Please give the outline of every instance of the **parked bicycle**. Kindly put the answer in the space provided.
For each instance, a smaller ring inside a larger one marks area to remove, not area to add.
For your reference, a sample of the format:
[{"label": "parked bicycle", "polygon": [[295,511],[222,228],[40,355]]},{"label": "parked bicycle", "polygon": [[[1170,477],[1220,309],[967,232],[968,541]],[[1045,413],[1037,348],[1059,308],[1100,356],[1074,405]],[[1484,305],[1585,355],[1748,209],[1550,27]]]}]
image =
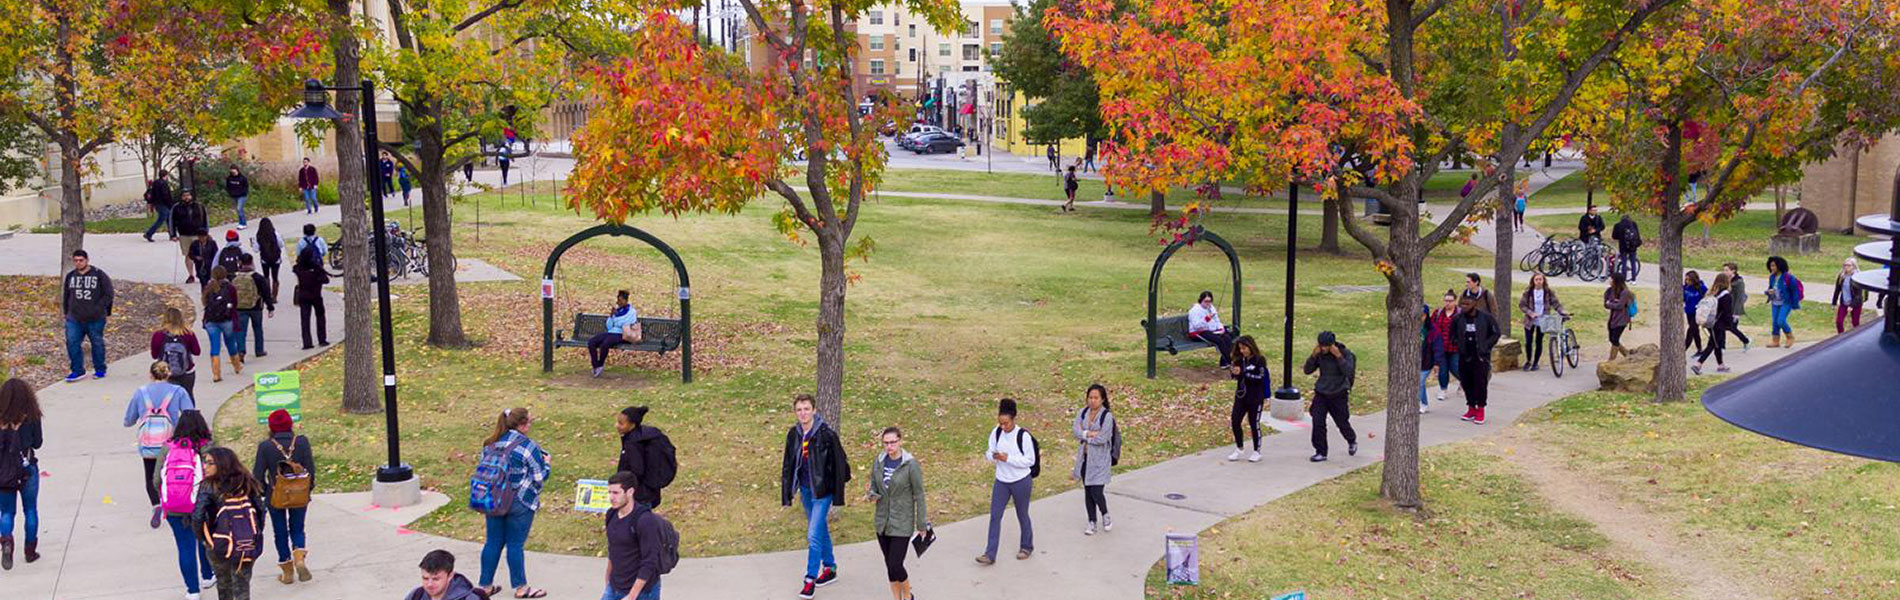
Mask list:
[{"label": "parked bicycle", "polygon": [[1562,235],[1547,237],[1540,246],[1528,252],[1519,259],[1519,269],[1525,271],[1537,271],[1549,277],[1573,276],[1586,281],[1597,281],[1607,279],[1610,273],[1626,270],[1625,279],[1631,281],[1640,269],[1640,263],[1624,270],[1617,262],[1617,256],[1612,248],[1595,240],[1582,240]]},{"label": "parked bicycle", "polygon": [[1575,369],[1580,362],[1580,345],[1573,330],[1567,325],[1572,316],[1567,314],[1557,315],[1547,314],[1540,318],[1537,324],[1542,336],[1546,336],[1545,345],[1549,352],[1551,370],[1554,376],[1559,378],[1563,377],[1565,366]]},{"label": "parked bicycle", "polygon": [[[388,272],[392,278],[405,278],[412,273],[427,277],[430,272],[426,240],[420,236],[402,231],[398,222],[392,220],[387,223],[388,263]],[[345,258],[340,241],[328,241],[330,250],[327,256],[326,265],[327,269],[333,277],[341,277]],[[373,238],[366,245],[373,246]],[[370,277],[374,280],[375,276],[373,272]]]}]

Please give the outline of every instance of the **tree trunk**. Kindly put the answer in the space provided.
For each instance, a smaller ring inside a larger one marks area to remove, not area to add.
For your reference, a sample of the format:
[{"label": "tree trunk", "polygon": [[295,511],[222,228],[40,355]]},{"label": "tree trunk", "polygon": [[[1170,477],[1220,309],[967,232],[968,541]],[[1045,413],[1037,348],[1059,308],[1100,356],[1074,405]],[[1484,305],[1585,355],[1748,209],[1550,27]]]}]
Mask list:
[{"label": "tree trunk", "polygon": [[817,323],[815,407],[821,416],[835,428],[841,429],[842,391],[844,368],[845,304],[847,285],[844,256],[846,242],[841,233],[834,229],[816,231],[821,258],[820,301]]},{"label": "tree trunk", "polygon": [[[1514,203],[1516,160],[1509,160],[1502,165],[1500,182],[1497,192],[1496,245],[1494,256],[1494,266],[1493,295],[1499,310],[1494,314],[1501,332],[1506,338],[1513,335],[1513,308],[1515,304],[1513,293],[1514,263]],[[1513,140],[1518,131],[1516,125],[1506,124],[1503,140]]]},{"label": "tree trunk", "polygon": [[60,145],[62,254],[55,259],[61,267],[58,271],[63,273],[68,258],[76,251],[83,249],[86,219],[86,209],[83,195],[81,162],[84,158],[80,154],[77,140],[68,133],[61,136]]},{"label": "tree trunk", "polygon": [[1668,126],[1667,145],[1660,171],[1670,176],[1663,190],[1664,197],[1659,222],[1659,259],[1657,267],[1658,287],[1661,299],[1658,309],[1660,318],[1660,360],[1656,379],[1657,387],[1655,401],[1660,402],[1684,401],[1686,394],[1686,358],[1682,348],[1685,332],[1686,317],[1679,286],[1683,278],[1682,254],[1684,229],[1693,217],[1681,212],[1681,155],[1683,148],[1679,123]]},{"label": "tree trunk", "polygon": [[1422,294],[1422,266],[1425,253],[1418,236],[1419,208],[1407,199],[1415,197],[1419,183],[1415,174],[1394,192],[1402,201],[1390,208],[1391,225],[1388,231],[1388,251],[1394,270],[1386,300],[1387,350],[1386,443],[1380,490],[1381,495],[1399,509],[1414,510],[1422,507],[1419,456],[1418,373],[1421,359],[1419,325],[1424,305]]},{"label": "tree trunk", "polygon": [[[1346,201],[1347,195],[1346,187],[1342,182],[1338,186],[1338,193],[1336,197],[1323,199],[1322,233],[1318,251],[1331,254],[1342,254],[1338,237],[1340,224],[1338,215],[1335,210],[1338,203]],[[1292,210],[1300,210],[1296,205]]]},{"label": "tree trunk", "polygon": [[[463,348],[469,345],[463,328],[454,265],[451,207],[445,180],[444,149],[442,145],[442,132],[439,127],[431,125],[418,129],[418,141],[422,143],[418,151],[419,167],[417,175],[422,188],[428,256],[429,318],[428,344],[438,347]],[[422,122],[439,123],[440,119],[425,115]]]},{"label": "tree trunk", "polygon": [[1158,217],[1167,213],[1166,200],[1166,195],[1164,191],[1157,190],[1151,192],[1150,201],[1150,217]]},{"label": "tree trunk", "polygon": [[[368,237],[370,232],[366,210],[367,185],[360,94],[352,91],[333,94],[336,111],[352,117],[336,120],[333,130],[338,168],[336,177],[341,217],[341,232],[337,250],[344,253],[344,307],[341,320],[344,326],[344,374],[342,403],[345,411],[358,414],[380,412],[382,408],[380,379],[377,375],[377,341],[371,325],[375,322],[371,299],[375,289],[371,287]],[[352,86],[360,83],[360,53],[355,31],[349,26],[352,0],[328,0],[328,8],[333,19],[331,35],[334,69],[333,85]]]}]

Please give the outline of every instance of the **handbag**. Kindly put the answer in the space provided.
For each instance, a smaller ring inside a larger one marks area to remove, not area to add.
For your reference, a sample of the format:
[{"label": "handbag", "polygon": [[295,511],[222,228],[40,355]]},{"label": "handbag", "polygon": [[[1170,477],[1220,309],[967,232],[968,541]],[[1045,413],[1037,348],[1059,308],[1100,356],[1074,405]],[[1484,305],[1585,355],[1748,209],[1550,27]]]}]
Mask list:
[{"label": "handbag", "polygon": [[925,552],[936,540],[934,529],[931,525],[926,524],[923,535],[912,535],[911,543],[917,556],[921,557]]}]

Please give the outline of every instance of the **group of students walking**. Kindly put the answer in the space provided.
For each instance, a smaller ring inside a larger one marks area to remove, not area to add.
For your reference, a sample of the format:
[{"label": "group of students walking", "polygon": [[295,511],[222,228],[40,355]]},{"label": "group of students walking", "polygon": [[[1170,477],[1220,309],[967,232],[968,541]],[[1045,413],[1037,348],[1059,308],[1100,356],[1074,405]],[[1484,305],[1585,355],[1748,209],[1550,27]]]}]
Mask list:
[{"label": "group of students walking", "polygon": [[[1735,262],[1726,263],[1711,285],[1704,285],[1697,271],[1687,271],[1682,288],[1686,315],[1691,323],[1683,348],[1693,351],[1696,360],[1690,369],[1699,375],[1710,356],[1715,358],[1718,372],[1729,372],[1723,356],[1729,334],[1734,334],[1746,351],[1751,341],[1739,326],[1748,300],[1745,283]],[[1770,347],[1792,348],[1795,338],[1789,319],[1793,311],[1800,310],[1806,297],[1804,283],[1791,272],[1787,261],[1782,256],[1769,256],[1764,263],[1768,276],[1763,295],[1770,309]],[[1844,332],[1846,319],[1851,315],[1853,325],[1858,327],[1865,294],[1852,286],[1852,277],[1857,271],[1857,262],[1851,258],[1844,260],[1830,303],[1836,307],[1837,333]],[[1704,330],[1707,334],[1706,344],[1702,338]]]}]

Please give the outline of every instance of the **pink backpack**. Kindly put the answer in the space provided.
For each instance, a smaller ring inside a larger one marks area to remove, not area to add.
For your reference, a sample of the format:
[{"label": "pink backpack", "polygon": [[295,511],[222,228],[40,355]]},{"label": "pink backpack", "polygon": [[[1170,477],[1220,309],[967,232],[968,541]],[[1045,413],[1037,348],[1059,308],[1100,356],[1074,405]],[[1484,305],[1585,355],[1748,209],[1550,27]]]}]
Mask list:
[{"label": "pink backpack", "polygon": [[193,512],[196,504],[197,488],[202,479],[202,467],[197,449],[190,440],[175,440],[166,444],[168,449],[163,462],[161,474],[161,507],[168,514],[189,514]]}]

